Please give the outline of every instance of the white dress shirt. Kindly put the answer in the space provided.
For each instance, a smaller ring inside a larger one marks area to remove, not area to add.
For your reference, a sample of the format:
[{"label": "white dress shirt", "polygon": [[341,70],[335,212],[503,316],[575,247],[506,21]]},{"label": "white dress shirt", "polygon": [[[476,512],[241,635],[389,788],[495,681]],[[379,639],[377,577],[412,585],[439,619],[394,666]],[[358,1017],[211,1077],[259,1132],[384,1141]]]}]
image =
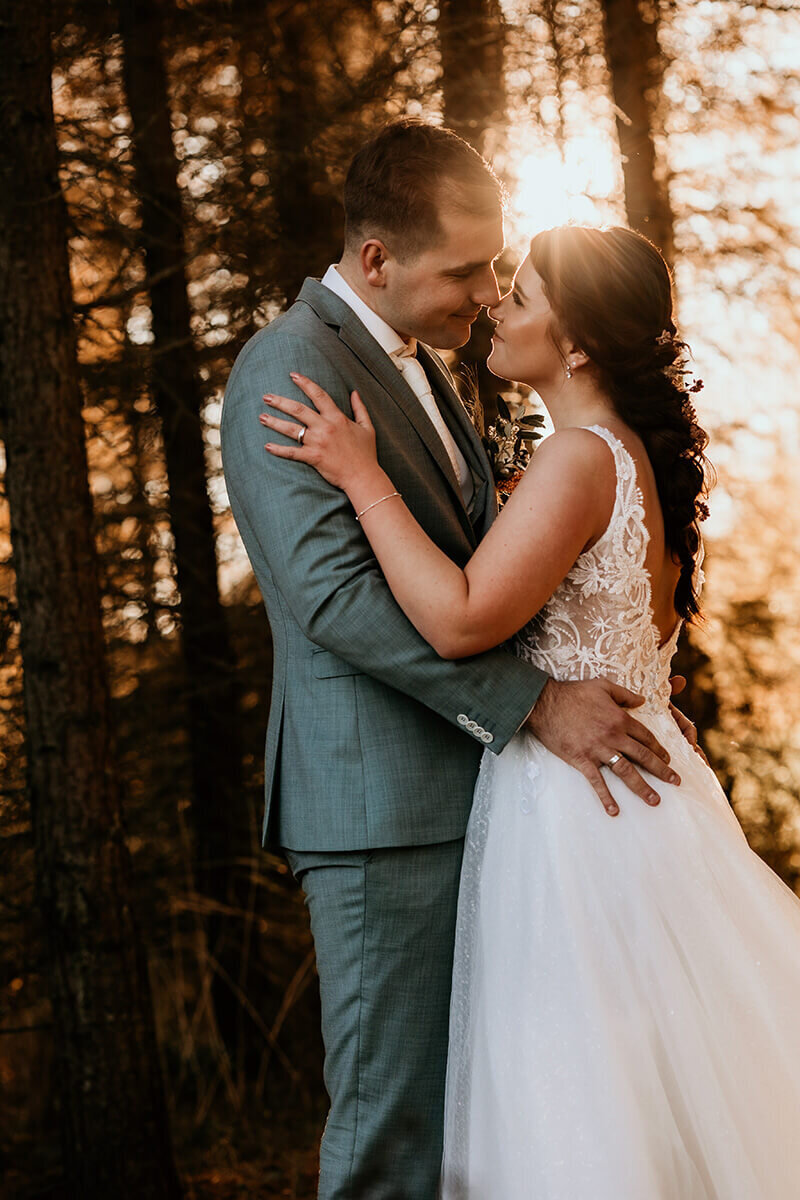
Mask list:
[{"label": "white dress shirt", "polygon": [[465,507],[470,503],[474,489],[471,472],[441,414],[425,370],[416,356],[418,343],[412,338],[407,342],[385,321],[361,299],[337,270],[335,265],[331,265],[321,280],[322,284],[341,298],[352,310],[368,331],[392,360],[419,401],[441,440],[451,464],[455,478],[458,482]]}]

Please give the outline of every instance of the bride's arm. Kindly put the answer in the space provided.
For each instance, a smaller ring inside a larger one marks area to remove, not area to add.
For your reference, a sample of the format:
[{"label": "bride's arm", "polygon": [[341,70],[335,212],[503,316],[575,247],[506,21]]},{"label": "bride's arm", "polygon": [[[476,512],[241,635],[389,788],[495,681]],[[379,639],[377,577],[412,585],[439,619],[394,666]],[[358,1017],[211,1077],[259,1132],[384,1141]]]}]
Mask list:
[{"label": "bride's arm", "polygon": [[349,421],[320,388],[303,378],[296,380],[318,409],[317,413],[282,397],[266,397],[268,404],[296,420],[289,422],[264,414],[262,423],[296,437],[300,421],[308,427],[302,447],[268,445],[269,452],[308,463],[345,491],[355,509],[395,599],[421,634],[443,658],[467,657],[500,644],[523,626],[544,604],[579,556],[605,529],[613,507],[615,487],[614,461],[603,441],[584,429],[564,429],[544,441],[537,449],[521,483],[463,570],[443,553],[420,527],[401,498],[393,497],[369,507],[394,491],[394,485],[376,460],[374,432],[366,410],[356,392],[352,400],[356,422]]}]

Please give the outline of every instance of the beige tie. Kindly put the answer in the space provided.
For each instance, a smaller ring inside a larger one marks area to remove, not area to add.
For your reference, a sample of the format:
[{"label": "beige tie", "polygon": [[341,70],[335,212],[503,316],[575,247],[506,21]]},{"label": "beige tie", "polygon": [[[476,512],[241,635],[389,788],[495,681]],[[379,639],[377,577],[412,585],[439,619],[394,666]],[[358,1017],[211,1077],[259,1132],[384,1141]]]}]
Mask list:
[{"label": "beige tie", "polygon": [[409,386],[419,400],[440,438],[453,468],[454,475],[466,504],[472,492],[472,481],[469,469],[450,432],[442,416],[434,396],[426,373],[416,356],[417,344],[415,339],[411,339],[406,347],[392,356],[395,360]]}]

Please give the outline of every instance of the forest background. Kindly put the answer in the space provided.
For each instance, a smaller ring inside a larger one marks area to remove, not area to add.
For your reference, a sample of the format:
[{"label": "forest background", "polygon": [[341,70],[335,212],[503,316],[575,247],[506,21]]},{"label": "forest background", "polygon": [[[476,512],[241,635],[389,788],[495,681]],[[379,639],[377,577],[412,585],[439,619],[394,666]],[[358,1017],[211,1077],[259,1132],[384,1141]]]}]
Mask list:
[{"label": "forest background", "polygon": [[[505,285],[533,232],[564,220],[626,222],[653,238],[675,268],[679,322],[706,386],[697,399],[718,477],[707,525],[705,619],[682,640],[679,663],[690,679],[684,700],[753,848],[796,890],[800,884],[800,545],[800,401],[796,382],[800,365],[800,10],[781,0],[410,0],[57,0],[52,5],[2,0],[0,26],[0,842],[0,1187],[4,1197],[311,1197],[314,1193],[315,1151],[325,1111],[313,952],[302,899],[282,861],[260,850],[264,745],[270,681],[269,623],[228,507],[219,454],[219,419],[226,378],[240,346],[339,256],[342,176],[355,147],[387,120],[407,113],[450,125],[490,158],[511,192]],[[476,371],[489,412],[500,385],[485,373],[486,321],[460,357]]]}]

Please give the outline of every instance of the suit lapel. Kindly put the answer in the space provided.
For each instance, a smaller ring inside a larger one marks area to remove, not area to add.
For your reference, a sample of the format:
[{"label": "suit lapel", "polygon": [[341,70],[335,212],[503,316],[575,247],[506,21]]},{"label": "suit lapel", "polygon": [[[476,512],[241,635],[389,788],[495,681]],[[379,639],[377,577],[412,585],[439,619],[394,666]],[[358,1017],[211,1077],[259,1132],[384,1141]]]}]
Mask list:
[{"label": "suit lapel", "polygon": [[418,355],[441,402],[443,416],[472,473],[475,490],[470,507],[470,518],[474,527],[480,529],[485,513],[490,486],[494,487],[491,466],[480,439],[448,374],[435,357],[424,345],[418,344]]},{"label": "suit lapel", "polygon": [[448,456],[441,439],[417,397],[393,362],[353,315],[353,319],[342,324],[339,331],[340,338],[378,381],[399,407],[412,425],[440,469],[450,489],[458,498],[463,509],[459,488]]},{"label": "suit lapel", "polygon": [[326,324],[338,329],[339,338],[373,376],[410,423],[439,469],[452,496],[462,525],[472,542],[476,541],[475,531],[484,521],[491,469],[476,432],[446,374],[425,347],[418,343],[418,356],[434,387],[444,402],[444,419],[464,454],[476,481],[476,491],[471,507],[471,516],[467,514],[458,482],[441,439],[415,394],[389,356],[372,336],[346,302],[315,279],[305,280],[297,301],[307,303]]}]

